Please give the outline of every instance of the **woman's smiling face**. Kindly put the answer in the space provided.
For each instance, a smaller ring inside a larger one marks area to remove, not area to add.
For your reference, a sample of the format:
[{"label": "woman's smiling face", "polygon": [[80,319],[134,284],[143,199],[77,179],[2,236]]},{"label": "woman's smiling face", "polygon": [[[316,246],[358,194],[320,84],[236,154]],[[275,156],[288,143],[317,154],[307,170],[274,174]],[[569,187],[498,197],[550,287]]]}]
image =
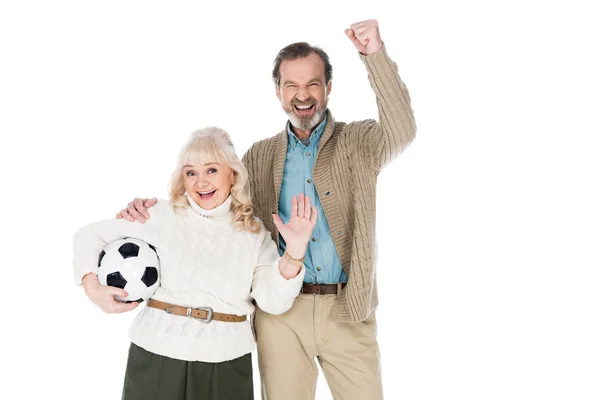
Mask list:
[{"label": "woman's smiling face", "polygon": [[188,194],[196,203],[200,207],[207,210],[213,209],[223,203],[229,196],[234,180],[234,171],[225,163],[208,163],[206,164],[184,165],[182,171],[185,190]]}]

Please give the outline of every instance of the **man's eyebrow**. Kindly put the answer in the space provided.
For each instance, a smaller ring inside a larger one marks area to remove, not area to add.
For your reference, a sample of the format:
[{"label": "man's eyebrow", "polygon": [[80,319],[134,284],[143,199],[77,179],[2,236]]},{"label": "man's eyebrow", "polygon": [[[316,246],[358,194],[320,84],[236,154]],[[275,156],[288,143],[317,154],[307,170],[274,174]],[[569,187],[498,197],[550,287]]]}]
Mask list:
[{"label": "man's eyebrow", "polygon": [[[319,77],[314,77],[307,82],[308,84],[316,82],[321,83],[321,78]],[[283,81],[282,85],[291,84],[297,84],[296,82],[288,80],[284,81]]]}]

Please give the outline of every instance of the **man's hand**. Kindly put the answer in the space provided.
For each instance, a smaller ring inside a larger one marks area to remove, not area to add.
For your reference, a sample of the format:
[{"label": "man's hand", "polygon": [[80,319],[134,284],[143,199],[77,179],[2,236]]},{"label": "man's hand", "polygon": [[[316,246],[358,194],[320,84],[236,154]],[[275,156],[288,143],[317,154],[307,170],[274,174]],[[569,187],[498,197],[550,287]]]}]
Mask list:
[{"label": "man's hand", "polygon": [[135,198],[132,202],[128,203],[128,207],[120,211],[116,216],[117,220],[122,218],[128,221],[133,222],[136,220],[144,224],[146,220],[150,218],[150,216],[147,210],[158,202],[156,198],[147,199]]},{"label": "man's hand", "polygon": [[353,43],[359,52],[364,55],[370,55],[376,53],[384,46],[380,36],[378,22],[374,19],[369,20],[358,22],[351,25],[350,29],[346,29],[345,32],[348,37]]},{"label": "man's hand", "polygon": [[90,300],[106,313],[121,313],[133,310],[140,304],[136,302],[129,303],[125,303],[115,300],[114,296],[119,296],[123,298],[127,297],[127,292],[123,289],[110,286],[104,286],[100,285],[96,274],[90,273],[83,278],[83,284],[86,294]]}]

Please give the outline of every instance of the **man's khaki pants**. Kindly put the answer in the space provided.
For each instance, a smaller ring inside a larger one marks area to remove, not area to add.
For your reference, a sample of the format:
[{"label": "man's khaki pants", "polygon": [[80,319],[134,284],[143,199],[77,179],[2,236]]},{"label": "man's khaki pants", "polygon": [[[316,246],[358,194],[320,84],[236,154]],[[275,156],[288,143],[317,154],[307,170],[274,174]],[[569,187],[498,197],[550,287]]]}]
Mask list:
[{"label": "man's khaki pants", "polygon": [[258,362],[260,371],[263,400],[315,400],[316,385],[318,373],[315,358],[319,361],[334,399],[339,400],[382,400],[382,392],[379,349],[376,339],[376,326],[375,313],[371,314],[363,323],[337,323],[330,320],[328,316],[337,295],[324,295],[300,294],[289,311],[281,315],[273,315],[257,310],[255,323],[258,345]]}]

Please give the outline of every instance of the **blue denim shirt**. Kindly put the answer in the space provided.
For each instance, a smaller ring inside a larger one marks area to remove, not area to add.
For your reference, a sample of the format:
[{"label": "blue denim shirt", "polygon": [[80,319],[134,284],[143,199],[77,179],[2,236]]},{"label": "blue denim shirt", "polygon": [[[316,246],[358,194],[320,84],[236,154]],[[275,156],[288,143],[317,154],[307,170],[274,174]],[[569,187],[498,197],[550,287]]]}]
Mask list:
[{"label": "blue denim shirt", "polygon": [[[329,226],[312,180],[313,169],[319,142],[326,125],[327,119],[326,117],[316,128],[311,135],[309,145],[304,145],[295,135],[288,123],[288,145],[284,169],[283,180],[278,207],[279,214],[285,224],[289,222],[291,207],[291,200],[293,196],[302,193],[309,196],[312,204],[318,209],[318,219],[305,256],[306,273],[304,278],[304,282],[326,284],[342,282],[347,282],[347,277],[343,270],[332,239]],[[282,237],[280,236],[279,252],[282,256],[286,246]]]}]

